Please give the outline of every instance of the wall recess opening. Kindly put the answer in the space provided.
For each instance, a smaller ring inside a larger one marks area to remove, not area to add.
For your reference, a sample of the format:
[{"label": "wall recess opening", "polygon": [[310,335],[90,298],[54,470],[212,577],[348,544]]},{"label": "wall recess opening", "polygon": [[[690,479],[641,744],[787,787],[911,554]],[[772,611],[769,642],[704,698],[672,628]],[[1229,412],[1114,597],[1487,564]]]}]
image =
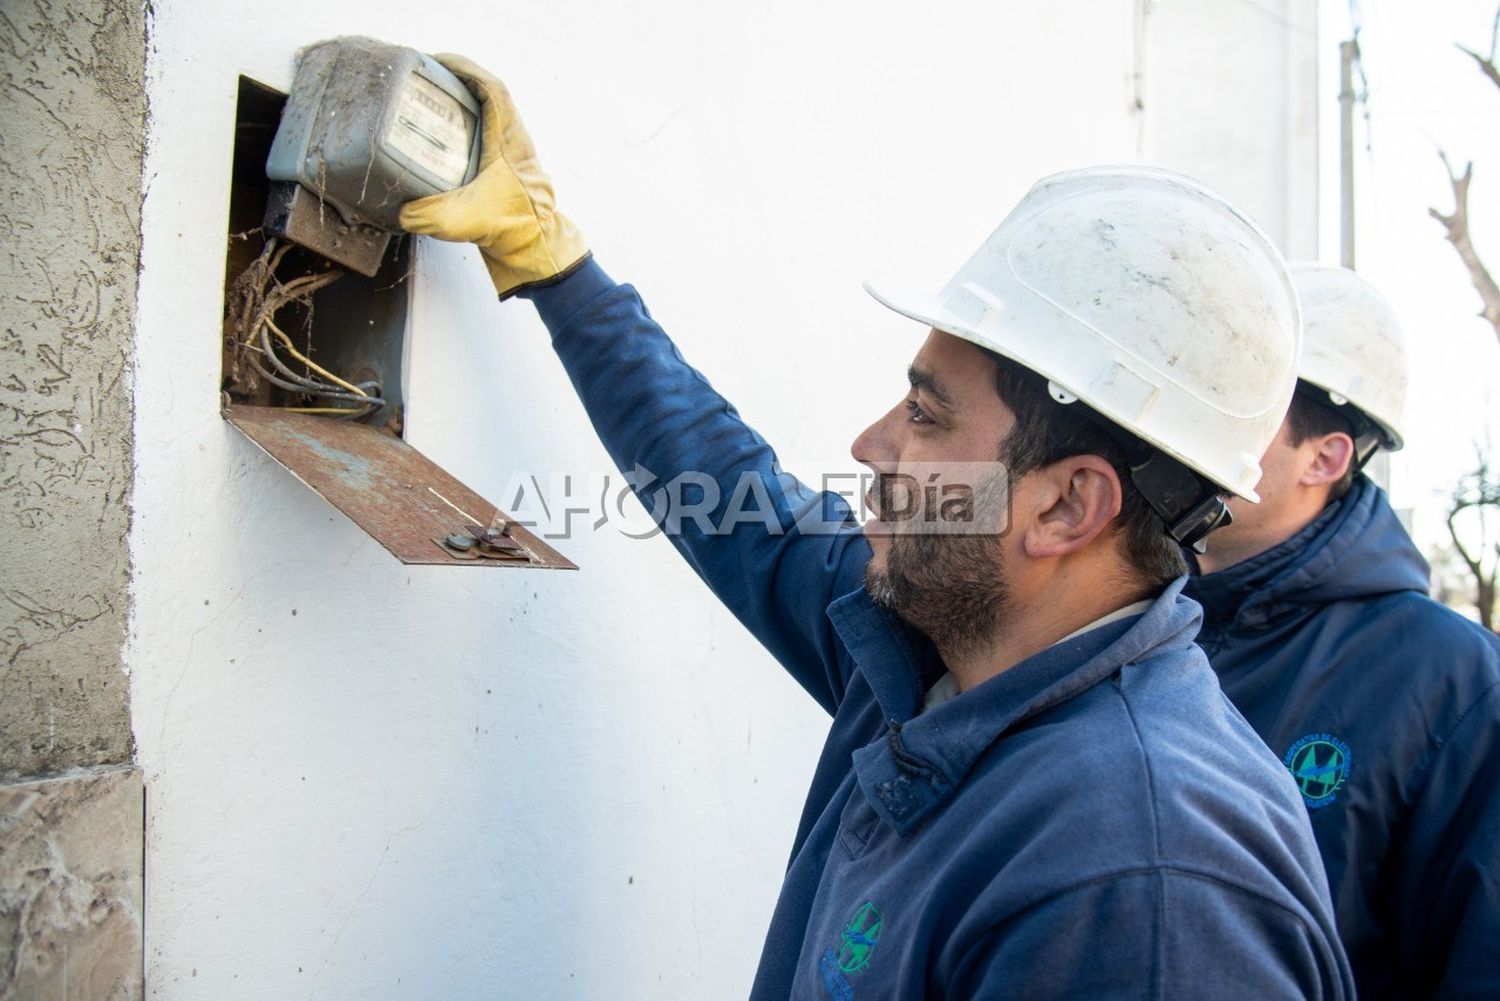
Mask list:
[{"label": "wall recess opening", "polygon": [[[227,237],[221,390],[224,419],[365,530],[404,563],[575,569],[572,563],[404,441],[403,369],[411,275],[409,238],[392,238],[369,276],[267,232],[286,232],[281,195],[266,175],[266,164],[288,96],[244,76],[239,83]],[[361,233],[323,215],[337,210],[315,204],[298,207],[298,214],[318,227],[317,240],[359,240]]]}]

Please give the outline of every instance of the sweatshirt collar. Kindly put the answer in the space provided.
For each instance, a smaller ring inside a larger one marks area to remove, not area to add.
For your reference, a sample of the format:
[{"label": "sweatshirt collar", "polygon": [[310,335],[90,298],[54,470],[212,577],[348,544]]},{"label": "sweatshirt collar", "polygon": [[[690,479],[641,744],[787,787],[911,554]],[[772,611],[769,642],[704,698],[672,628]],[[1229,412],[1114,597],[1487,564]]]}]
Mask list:
[{"label": "sweatshirt collar", "polygon": [[[1143,614],[1153,603],[1151,598],[1130,603],[1102,616],[1071,632],[1056,642],[1061,643],[1092,630],[1122,619]],[[924,694],[922,711],[925,712],[961,694],[956,677],[951,672],[946,672]]]},{"label": "sweatshirt collar", "polygon": [[863,588],[836,601],[827,611],[837,632],[867,680],[888,722],[885,737],[853,753],[857,782],[877,814],[903,835],[951,797],[980,756],[1014,725],[1078,695],[1118,671],[1124,665],[1164,649],[1189,646],[1201,620],[1198,605],[1180,595],[1185,578],[1179,578],[1138,615],[1128,614],[1064,639],[958,697],[918,715],[927,682],[934,680],[935,665],[918,663],[910,629],[890,613],[876,606]]}]

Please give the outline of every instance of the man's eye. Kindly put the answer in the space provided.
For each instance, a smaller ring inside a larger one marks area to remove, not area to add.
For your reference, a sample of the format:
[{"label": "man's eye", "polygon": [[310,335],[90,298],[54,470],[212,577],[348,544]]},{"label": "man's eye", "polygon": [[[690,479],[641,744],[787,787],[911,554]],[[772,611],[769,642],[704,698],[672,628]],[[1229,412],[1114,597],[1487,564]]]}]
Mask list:
[{"label": "man's eye", "polygon": [[908,399],[905,404],[909,414],[909,420],[911,423],[922,424],[932,423],[932,419],[921,407],[915,399]]}]

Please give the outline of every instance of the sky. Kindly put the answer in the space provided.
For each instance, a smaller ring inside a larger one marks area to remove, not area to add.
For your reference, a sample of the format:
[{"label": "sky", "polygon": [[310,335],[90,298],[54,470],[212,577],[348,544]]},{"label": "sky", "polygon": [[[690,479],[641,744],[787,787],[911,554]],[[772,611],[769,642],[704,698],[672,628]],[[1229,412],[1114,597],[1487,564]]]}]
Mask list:
[{"label": "sky", "polygon": [[1451,212],[1454,195],[1437,150],[1444,150],[1458,172],[1469,159],[1475,164],[1469,199],[1470,229],[1476,248],[1494,275],[1500,268],[1500,92],[1455,45],[1456,41],[1488,55],[1497,0],[1443,0],[1427,4],[1401,0],[1366,0],[1354,5],[1326,0],[1320,13],[1324,51],[1323,104],[1333,110],[1323,117],[1320,244],[1325,262],[1338,263],[1337,42],[1349,33],[1352,6],[1361,23],[1359,39],[1368,85],[1356,135],[1357,269],[1383,290],[1401,318],[1411,353],[1411,380],[1406,417],[1406,449],[1392,458],[1391,496],[1397,508],[1411,508],[1413,535],[1425,553],[1448,538],[1442,521],[1453,482],[1475,464],[1475,445],[1489,434],[1500,447],[1496,405],[1500,400],[1500,338],[1478,314],[1481,302],[1442,225],[1427,214],[1429,206]]}]

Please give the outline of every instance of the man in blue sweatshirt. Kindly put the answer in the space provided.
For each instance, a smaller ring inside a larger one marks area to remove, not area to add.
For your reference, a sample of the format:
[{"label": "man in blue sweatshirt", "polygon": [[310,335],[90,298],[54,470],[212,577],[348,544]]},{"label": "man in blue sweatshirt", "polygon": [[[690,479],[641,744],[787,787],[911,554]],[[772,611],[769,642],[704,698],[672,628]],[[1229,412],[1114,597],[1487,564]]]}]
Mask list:
[{"label": "man in blue sweatshirt", "polygon": [[[503,85],[469,61],[443,57],[484,103],[483,171],[469,187],[406,205],[401,222],[409,231],[478,243],[499,294],[531,298],[602,440],[621,469],[649,468],[666,481],[689,471],[715,503],[709,520],[681,519],[669,537],[707,584],[834,719],[810,790],[751,994],[758,999],[1078,997],[1344,998],[1352,991],[1314,843],[1293,781],[1222,695],[1194,637],[1200,612],[1180,595],[1184,545],[1222,521],[1225,490],[1252,496],[1257,464],[1291,395],[1299,333],[1290,278],[1264,235],[1220,199],[1182,177],[1136,168],[1084,170],[1043,180],[938,296],[877,298],[932,328],[909,370],[909,392],[855,440],[854,455],[874,471],[869,501],[879,516],[862,532],[841,496],[814,493],[779,471],[774,453],[681,357],[631,288],[611,282],[563,216]],[[752,521],[718,532],[733,498],[758,497]]]},{"label": "man in blue sweatshirt", "polygon": [[1200,640],[1231,699],[1293,774],[1311,818],[1335,900],[1338,924],[1362,997],[1500,997],[1500,645],[1496,637],[1428,598],[1428,569],[1378,487],[1357,470],[1375,449],[1401,447],[1400,420],[1406,385],[1406,355],[1396,318],[1379,292],[1349,270],[1310,265],[1293,268],[1306,329],[1299,386],[1285,423],[1263,461],[1259,506],[1235,504],[1235,523],[1211,537],[1187,591],[1205,607]]}]

